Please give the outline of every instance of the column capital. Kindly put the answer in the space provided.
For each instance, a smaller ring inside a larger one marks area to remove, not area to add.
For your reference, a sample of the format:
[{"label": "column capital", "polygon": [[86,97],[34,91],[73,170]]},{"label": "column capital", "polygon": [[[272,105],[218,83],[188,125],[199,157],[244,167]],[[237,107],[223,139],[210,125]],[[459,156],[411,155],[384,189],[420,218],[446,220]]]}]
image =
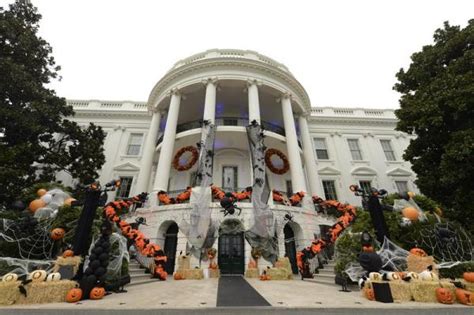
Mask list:
[{"label": "column capital", "polygon": [[284,92],[275,100],[279,103],[281,103],[283,100],[288,99],[291,101],[292,97],[292,94],[288,92]]},{"label": "column capital", "polygon": [[218,80],[219,81],[218,77],[210,77],[202,79],[202,84],[206,85],[210,83],[215,84],[213,85],[217,85]]},{"label": "column capital", "polygon": [[171,97],[171,96],[175,95],[178,96],[182,96],[181,90],[177,87],[173,87],[175,88],[170,89],[167,93],[166,95]]},{"label": "column capital", "polygon": [[263,85],[263,82],[254,78],[247,78],[246,86],[248,87],[252,85],[261,86]]}]

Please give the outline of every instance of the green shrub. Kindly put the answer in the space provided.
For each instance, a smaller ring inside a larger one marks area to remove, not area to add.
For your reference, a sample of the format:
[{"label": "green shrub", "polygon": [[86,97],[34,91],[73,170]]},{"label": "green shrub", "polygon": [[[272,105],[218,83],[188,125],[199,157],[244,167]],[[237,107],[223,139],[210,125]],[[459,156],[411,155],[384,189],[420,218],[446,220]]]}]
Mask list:
[{"label": "green shrub", "polygon": [[462,278],[464,272],[474,272],[474,261],[470,261],[468,262],[462,263],[453,267],[449,268],[447,268],[439,269],[439,273],[440,277],[445,278]]}]

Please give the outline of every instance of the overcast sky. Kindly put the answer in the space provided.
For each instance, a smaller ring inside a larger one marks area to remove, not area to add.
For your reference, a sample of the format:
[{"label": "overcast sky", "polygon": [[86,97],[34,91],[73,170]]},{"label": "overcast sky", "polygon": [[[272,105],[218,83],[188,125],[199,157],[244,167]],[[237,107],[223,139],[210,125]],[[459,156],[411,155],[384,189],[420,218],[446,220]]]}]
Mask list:
[{"label": "overcast sky", "polygon": [[[416,1],[412,0],[382,1],[298,1],[294,0],[280,1],[246,0],[222,1],[201,0],[179,1],[175,0],[159,1],[97,1],[32,0],[43,16],[40,33],[53,47],[53,54],[61,68],[62,81],[52,84],[58,95],[71,99],[127,100],[146,101],[153,86],[177,60],[211,48],[233,48],[254,50],[285,64],[306,89],[314,106],[397,108],[399,95],[392,90],[396,71],[410,64],[410,55],[424,45],[432,43],[432,35],[447,19],[452,24],[464,27],[469,19],[474,17],[474,1]],[[1,5],[12,2],[0,0]]]}]

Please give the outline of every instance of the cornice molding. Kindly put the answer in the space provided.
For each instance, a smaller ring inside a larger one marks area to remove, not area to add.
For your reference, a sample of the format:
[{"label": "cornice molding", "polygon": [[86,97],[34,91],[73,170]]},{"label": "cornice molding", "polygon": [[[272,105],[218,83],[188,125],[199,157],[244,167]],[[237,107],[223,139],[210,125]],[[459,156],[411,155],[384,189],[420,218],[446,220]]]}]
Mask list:
[{"label": "cornice molding", "polygon": [[[147,103],[149,107],[154,107],[160,102],[167,90],[174,87],[181,88],[189,84],[178,85],[179,81],[192,74],[214,69],[222,70],[222,68],[246,69],[248,71],[262,72],[288,86],[301,100],[304,111],[311,111],[310,99],[304,88],[299,81],[290,74],[278,68],[257,60],[238,58],[212,58],[201,60],[173,69],[162,77],[154,87],[151,92]],[[242,81],[247,81],[249,74],[242,75]],[[268,83],[259,78],[263,85]],[[203,80],[209,75],[203,74]]]}]

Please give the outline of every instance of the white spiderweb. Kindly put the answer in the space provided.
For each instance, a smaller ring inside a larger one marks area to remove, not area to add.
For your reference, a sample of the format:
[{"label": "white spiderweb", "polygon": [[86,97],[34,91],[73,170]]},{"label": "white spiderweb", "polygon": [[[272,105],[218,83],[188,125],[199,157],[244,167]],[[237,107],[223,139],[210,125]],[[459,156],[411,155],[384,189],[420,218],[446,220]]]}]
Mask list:
[{"label": "white spiderweb", "polygon": [[15,243],[18,249],[18,254],[21,259],[25,260],[51,260],[53,255],[54,243],[50,236],[50,232],[52,228],[52,219],[38,220],[35,219],[30,216],[25,216],[16,221],[2,218],[0,229],[0,238],[9,243]]},{"label": "white spiderweb", "polygon": [[448,222],[443,223],[439,223],[421,228],[415,238],[418,241],[416,245],[427,250],[429,254],[433,256],[438,261],[442,263],[442,266],[453,264],[461,262],[474,260],[473,253],[472,241],[469,235],[460,227]]}]

